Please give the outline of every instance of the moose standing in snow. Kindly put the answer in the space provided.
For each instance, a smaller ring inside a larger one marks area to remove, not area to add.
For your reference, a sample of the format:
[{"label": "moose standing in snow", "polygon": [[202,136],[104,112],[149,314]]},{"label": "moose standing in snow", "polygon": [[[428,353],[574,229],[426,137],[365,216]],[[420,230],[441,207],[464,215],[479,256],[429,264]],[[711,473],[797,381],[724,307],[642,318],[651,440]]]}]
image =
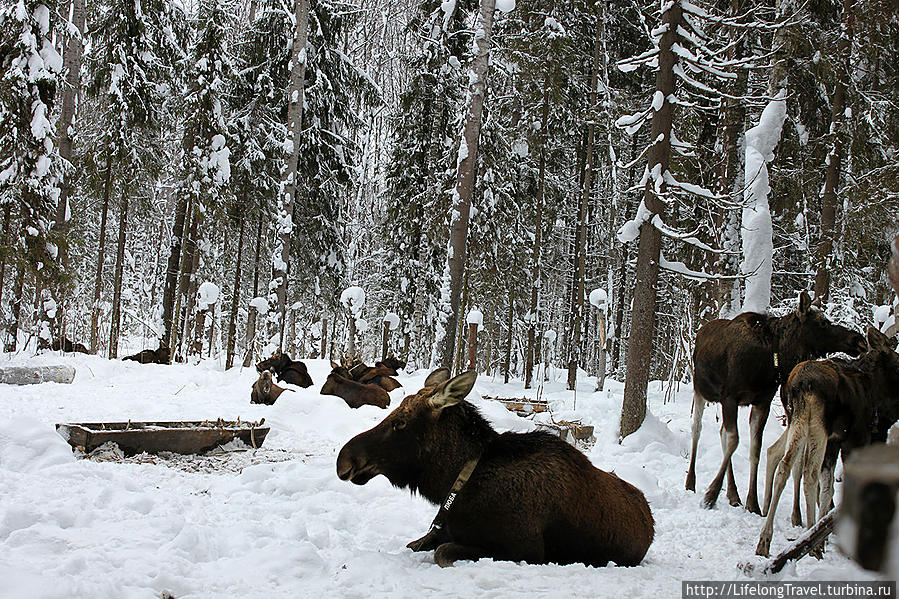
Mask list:
[{"label": "moose standing in snow", "polygon": [[809,295],[802,291],[797,311],[778,317],[746,312],[730,320],[722,319],[714,320],[701,327],[697,334],[694,355],[694,393],[691,458],[685,488],[695,492],[695,464],[704,408],[707,402],[719,403],[722,407],[721,443],[724,455],[718,471],[703,499],[703,506],[714,507],[726,474],[728,479],[727,496],[731,505],[739,505],[740,501],[731,465],[731,458],[738,445],[737,414],[739,406],[752,406],[750,417],[750,476],[746,507],[750,512],[761,514],[757,497],[757,476],[762,437],[771,402],[779,386],[785,383],[791,371],[800,361],[821,357],[828,353],[841,352],[857,355],[868,348],[864,336],[847,328],[831,323],[824,315],[812,307]]},{"label": "moose standing in snow", "polygon": [[610,562],[625,566],[639,565],[654,538],[654,523],[648,503],[641,491],[614,475],[595,468],[582,453],[557,437],[544,432],[498,434],[466,398],[478,376],[471,370],[451,379],[447,369],[437,369],[426,379],[424,388],[410,396],[377,426],[351,439],[338,453],[337,475],[361,486],[380,473],[395,486],[415,490],[431,502],[442,506],[429,533],[407,545],[415,551],[435,550],[435,562],[446,567],[458,560],[476,560],[483,557],[540,564],[549,563],[602,566]]}]

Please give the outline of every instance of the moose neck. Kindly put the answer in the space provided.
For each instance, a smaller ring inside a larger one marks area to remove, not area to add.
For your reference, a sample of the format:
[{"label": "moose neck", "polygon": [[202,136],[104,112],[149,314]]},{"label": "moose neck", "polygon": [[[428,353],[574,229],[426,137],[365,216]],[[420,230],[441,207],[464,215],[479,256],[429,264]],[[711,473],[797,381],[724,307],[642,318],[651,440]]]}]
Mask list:
[{"label": "moose neck", "polygon": [[772,350],[777,355],[776,366],[781,384],[785,383],[792,369],[801,362],[814,357],[806,352],[802,352],[797,339],[798,327],[797,316],[793,313],[782,316],[768,318],[767,322]]},{"label": "moose neck", "polygon": [[418,492],[431,502],[437,504],[441,503],[449,492],[460,471],[469,460],[477,459],[482,455],[489,444],[499,435],[481,415],[475,407],[466,401],[446,409],[440,416],[433,433],[422,443],[423,450],[421,456],[424,467],[417,485]]}]

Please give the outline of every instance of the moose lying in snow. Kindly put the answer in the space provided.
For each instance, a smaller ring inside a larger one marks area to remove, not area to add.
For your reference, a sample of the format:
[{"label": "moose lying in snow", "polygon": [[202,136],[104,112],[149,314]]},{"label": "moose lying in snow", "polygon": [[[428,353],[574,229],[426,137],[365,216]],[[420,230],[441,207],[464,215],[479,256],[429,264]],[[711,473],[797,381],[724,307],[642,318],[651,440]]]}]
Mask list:
[{"label": "moose lying in snow", "polygon": [[359,383],[376,385],[389,392],[402,386],[398,381],[390,376],[398,373],[394,370],[384,366],[368,367],[364,363],[359,362],[352,366],[342,365],[331,360],[332,369],[332,373],[349,380]]},{"label": "moose lying in snow", "polygon": [[251,403],[258,404],[273,405],[279,397],[286,389],[280,387],[273,382],[271,372],[264,370],[260,374],[259,379],[254,383],[251,393]]},{"label": "moose lying in snow", "polygon": [[148,364],[152,363],[159,364],[170,364],[170,350],[166,347],[161,346],[155,350],[147,349],[132,355],[122,358],[124,360],[136,361],[142,364]]},{"label": "moose lying in snow", "polygon": [[852,450],[876,442],[884,442],[891,426],[899,417],[899,354],[893,351],[894,343],[872,326],[867,335],[869,350],[859,358],[850,361],[838,359],[802,362],[792,370],[785,388],[793,408],[787,432],[769,449],[765,499],[767,514],[756,551],[760,555],[768,556],[773,530],[773,521],[780,496],[793,469],[793,476],[802,475],[807,512],[805,525],[812,527],[816,520],[816,503],[825,511],[833,498],[833,477],[837,456],[841,454],[845,461]]},{"label": "moose lying in snow", "polygon": [[390,402],[390,397],[385,389],[378,385],[360,383],[339,374],[346,369],[336,367],[329,375],[321,390],[322,395],[334,395],[340,397],[352,408],[358,408],[363,405],[372,405],[386,409]]},{"label": "moose lying in snow", "polygon": [[723,460],[703,499],[703,505],[710,508],[715,505],[726,473],[728,480],[727,497],[732,505],[739,505],[740,501],[731,465],[731,458],[738,445],[737,414],[738,406],[752,406],[750,418],[750,478],[745,508],[754,513],[760,513],[757,497],[757,475],[763,430],[768,417],[771,401],[779,386],[784,383],[793,367],[801,361],[819,357],[832,352],[843,352],[856,355],[866,350],[865,338],[861,334],[830,322],[823,314],[812,308],[810,296],[802,291],[797,312],[778,317],[745,312],[730,320],[720,319],[705,324],[697,334],[694,355],[694,395],[691,457],[685,488],[695,491],[695,463],[705,402],[721,403],[722,409],[722,425],[721,429]]},{"label": "moose lying in snow", "polygon": [[38,339],[38,349],[50,349],[54,351],[58,351],[62,350],[65,353],[82,353],[87,354],[91,352],[82,344],[77,342],[74,342],[66,337],[61,337],[63,339],[55,338],[49,343],[44,339]]},{"label": "moose lying in snow", "polygon": [[275,374],[279,382],[292,384],[307,388],[313,385],[313,381],[308,373],[307,367],[303,362],[292,360],[288,355],[283,353],[279,350],[269,358],[256,364],[256,370],[260,373],[267,370]]},{"label": "moose lying in snow", "polygon": [[[500,434],[494,430],[473,405],[464,400],[474,385],[476,373],[470,370],[450,380],[448,369],[437,369],[426,379],[424,388],[409,397],[377,426],[351,439],[339,452],[336,465],[339,478],[361,485],[381,473],[395,486],[415,490],[435,505],[448,505],[444,523],[408,546],[416,551],[435,550],[435,562],[446,567],[458,560],[476,560],[483,557],[541,564],[545,563],[603,565],[609,562],[629,566],[640,564],[654,538],[654,523],[647,500],[639,490],[613,474],[596,469],[583,454],[559,438],[544,432]],[[459,490],[458,482],[466,472],[471,476]]]}]

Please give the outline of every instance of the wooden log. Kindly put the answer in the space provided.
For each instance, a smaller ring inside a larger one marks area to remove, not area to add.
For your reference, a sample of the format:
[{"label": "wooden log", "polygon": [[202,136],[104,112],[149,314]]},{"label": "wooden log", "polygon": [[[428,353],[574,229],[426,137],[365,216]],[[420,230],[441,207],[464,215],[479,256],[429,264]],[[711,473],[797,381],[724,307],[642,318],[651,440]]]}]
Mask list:
[{"label": "wooden log", "polygon": [[18,385],[38,384],[48,382],[52,382],[64,384],[70,384],[74,380],[75,370],[73,367],[65,365],[44,365],[40,366],[11,366],[0,368],[0,383]]},{"label": "wooden log", "polygon": [[785,550],[769,561],[762,568],[762,574],[774,574],[780,572],[788,562],[798,560],[823,545],[826,538],[833,531],[837,507],[830,511]]}]

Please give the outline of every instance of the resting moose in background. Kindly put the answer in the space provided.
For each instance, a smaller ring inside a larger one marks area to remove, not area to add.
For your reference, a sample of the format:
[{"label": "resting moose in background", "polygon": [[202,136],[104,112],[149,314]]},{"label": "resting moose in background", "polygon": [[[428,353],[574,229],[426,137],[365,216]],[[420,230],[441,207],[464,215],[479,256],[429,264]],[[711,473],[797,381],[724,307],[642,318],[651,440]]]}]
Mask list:
[{"label": "resting moose in background", "polygon": [[407,363],[404,361],[400,360],[394,356],[390,355],[383,360],[375,363],[375,367],[384,366],[395,371],[391,374],[394,376],[401,370],[405,368]]},{"label": "resting moose in background", "polygon": [[784,383],[793,367],[801,361],[822,356],[832,352],[845,352],[856,356],[867,349],[864,336],[847,328],[831,323],[823,314],[812,308],[809,294],[801,292],[797,311],[778,317],[745,312],[730,320],[720,319],[704,324],[697,333],[694,355],[694,393],[691,458],[685,488],[695,492],[695,461],[706,402],[720,403],[722,407],[721,439],[723,460],[703,499],[703,506],[710,508],[715,505],[726,473],[728,480],[727,496],[731,505],[739,505],[740,501],[731,465],[731,458],[738,445],[737,414],[739,406],[752,406],[750,417],[750,476],[746,507],[751,512],[760,514],[757,496],[757,476],[762,437],[771,402],[779,386]]},{"label": "resting moose in background", "polygon": [[146,349],[133,355],[122,358],[124,360],[136,361],[142,364],[147,364],[151,363],[160,364],[170,364],[170,350],[166,347],[161,346],[154,350]]},{"label": "resting moose in background", "polygon": [[[427,378],[424,388],[409,397],[377,426],[351,439],[340,451],[336,465],[339,478],[361,485],[381,473],[395,486],[418,492],[433,504],[451,503],[444,525],[408,545],[415,551],[435,550],[435,562],[445,567],[457,560],[476,560],[483,557],[541,564],[545,563],[603,565],[611,561],[624,566],[639,565],[654,538],[654,524],[648,503],[640,490],[612,474],[596,469],[582,453],[558,437],[542,432],[500,434],[494,430],[473,405],[464,400],[474,385],[476,373],[470,370],[450,380],[447,369],[438,369]],[[452,501],[447,497],[463,467],[471,476]]]},{"label": "resting moose in background", "polygon": [[273,405],[279,397],[286,389],[280,387],[273,383],[271,372],[264,370],[260,374],[259,379],[253,384],[251,394],[251,403],[258,404]]},{"label": "resting moose in background", "polygon": [[383,388],[377,385],[360,383],[342,376],[338,372],[343,369],[338,367],[329,374],[321,390],[321,394],[338,396],[346,402],[348,406],[355,409],[363,405],[372,405],[386,409],[390,402],[390,396]]},{"label": "resting moose in background", "polygon": [[300,361],[294,361],[287,355],[278,350],[271,357],[256,364],[256,368],[259,373],[268,370],[275,374],[279,382],[283,382],[300,386],[300,387],[307,388],[313,385],[313,381],[308,373],[306,365]]},{"label": "resting moose in background", "polygon": [[896,344],[872,326],[867,333],[869,350],[855,360],[834,359],[802,362],[793,369],[782,392],[788,396],[793,408],[787,432],[769,448],[765,498],[767,517],[761,533],[756,554],[768,556],[773,530],[773,522],[780,496],[792,471],[794,477],[802,476],[806,503],[806,526],[810,528],[816,522],[816,502],[824,512],[833,497],[834,468],[839,454],[845,462],[852,450],[876,442],[885,442],[889,429],[899,417],[899,355],[893,350]]},{"label": "resting moose in background", "polygon": [[331,360],[332,373],[349,380],[364,384],[372,384],[382,387],[385,391],[389,392],[402,386],[396,379],[392,378],[391,374],[397,374],[395,370],[383,366],[369,367],[360,362],[351,367],[339,364]]},{"label": "resting moose in background", "polygon": [[81,343],[71,341],[69,338],[64,337],[61,339],[55,338],[49,343],[43,339],[38,339],[38,345],[39,349],[50,349],[54,351],[59,351],[61,350],[66,353],[82,353],[87,354],[91,352]]}]

